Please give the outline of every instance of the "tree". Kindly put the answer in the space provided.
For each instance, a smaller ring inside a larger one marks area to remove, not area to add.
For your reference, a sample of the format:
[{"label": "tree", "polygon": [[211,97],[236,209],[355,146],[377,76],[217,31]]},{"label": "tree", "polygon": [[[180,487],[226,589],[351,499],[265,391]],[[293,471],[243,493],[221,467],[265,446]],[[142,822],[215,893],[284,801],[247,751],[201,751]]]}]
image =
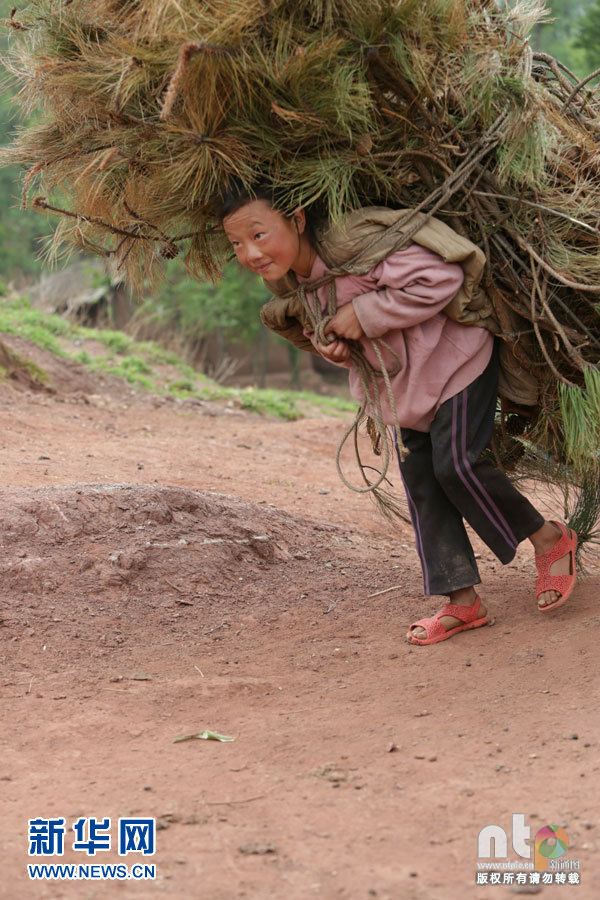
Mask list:
[{"label": "tree", "polygon": [[[0,281],[6,282],[36,273],[41,269],[40,257],[41,239],[53,230],[53,224],[50,218],[31,211],[20,210],[20,180],[21,172],[17,166],[0,169]],[[14,89],[4,86],[4,92],[0,94],[0,147],[8,144],[13,138],[18,112],[14,99]],[[11,36],[9,30],[0,26],[0,54],[4,54]],[[13,4],[4,0],[0,0],[0,17],[8,17]]]},{"label": "tree", "polygon": [[594,0],[547,0],[546,4],[549,10],[551,21],[539,24],[534,30],[535,47],[556,57],[581,77],[585,77],[587,64],[586,57],[577,41],[583,19]]},{"label": "tree", "polygon": [[580,21],[575,42],[575,46],[583,50],[588,69],[593,72],[600,67],[600,0],[595,0],[595,3],[586,10],[585,14]]}]

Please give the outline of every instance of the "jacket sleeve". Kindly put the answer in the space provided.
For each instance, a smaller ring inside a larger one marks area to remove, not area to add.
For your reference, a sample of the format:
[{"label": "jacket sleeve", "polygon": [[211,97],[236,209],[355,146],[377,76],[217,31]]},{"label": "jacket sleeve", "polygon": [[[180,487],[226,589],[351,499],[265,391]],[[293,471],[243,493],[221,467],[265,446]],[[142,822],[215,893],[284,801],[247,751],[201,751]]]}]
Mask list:
[{"label": "jacket sleeve", "polygon": [[426,248],[413,244],[405,250],[394,252],[370,272],[376,283],[376,289],[353,298],[355,312],[366,336],[372,338],[382,337],[389,330],[410,328],[432,317],[443,310],[456,294],[463,283],[464,275],[462,268],[457,264],[444,262],[442,258]]},{"label": "jacket sleeve", "polygon": [[300,349],[320,355],[309,338],[305,333],[303,325],[299,318],[294,313],[299,311],[293,309],[289,303],[279,298],[273,298],[265,303],[261,309],[260,314],[261,320],[267,328],[285,339]]}]

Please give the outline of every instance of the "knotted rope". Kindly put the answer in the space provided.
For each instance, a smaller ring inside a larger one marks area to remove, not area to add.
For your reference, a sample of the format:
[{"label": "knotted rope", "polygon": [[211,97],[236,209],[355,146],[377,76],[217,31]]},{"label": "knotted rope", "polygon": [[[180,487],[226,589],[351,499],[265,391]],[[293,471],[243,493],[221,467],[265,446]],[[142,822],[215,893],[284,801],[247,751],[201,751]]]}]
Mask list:
[{"label": "knotted rope", "polygon": [[[402,461],[409,453],[401,440],[399,423],[390,379],[401,371],[402,364],[398,355],[387,342],[381,339],[365,338],[377,358],[380,368],[376,368],[364,354],[356,341],[348,341],[351,363],[359,378],[364,394],[364,399],[356,414],[355,419],[343,435],[336,453],[336,467],[341,480],[349,489],[359,493],[371,493],[382,513],[389,517],[394,515],[406,518],[401,512],[395,499],[389,492],[379,486],[387,480],[390,458],[390,451],[387,428],[382,416],[381,391],[377,378],[383,378],[395,429],[397,449]],[[296,291],[317,341],[325,345],[331,341],[324,331],[337,311],[336,279],[330,279],[325,311],[314,287],[317,283],[299,285]],[[367,406],[370,407],[368,428],[375,452],[383,455],[383,464],[378,478],[372,482],[367,477],[358,446],[358,433],[360,425],[367,415]],[[354,432],[354,446],[357,461],[365,486],[356,486],[347,479],[341,468],[341,455],[346,441]],[[394,366],[388,370],[382,355],[382,348],[388,351],[395,360]],[[314,293],[314,304],[308,298]]]}]

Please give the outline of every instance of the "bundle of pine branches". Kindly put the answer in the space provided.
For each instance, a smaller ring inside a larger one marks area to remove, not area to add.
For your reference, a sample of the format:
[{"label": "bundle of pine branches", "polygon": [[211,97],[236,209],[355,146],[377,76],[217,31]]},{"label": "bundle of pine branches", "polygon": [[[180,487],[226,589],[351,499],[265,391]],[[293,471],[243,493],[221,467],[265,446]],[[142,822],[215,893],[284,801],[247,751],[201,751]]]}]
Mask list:
[{"label": "bundle of pine branches", "polygon": [[112,259],[133,285],[150,284],[170,257],[182,252],[191,274],[217,277],[227,254],[215,217],[216,199],[232,176],[250,183],[269,176],[285,192],[290,207],[311,204],[336,223],[350,209],[371,203],[430,212],[484,248],[488,262],[485,284],[517,358],[541,383],[540,417],[532,438],[540,446],[584,467],[596,460],[600,443],[600,151],[600,96],[559,62],[530,48],[529,33],[545,14],[541,0],[512,4],[484,0],[81,0],[37,0],[14,12],[9,23],[14,38],[10,66],[19,83],[22,108],[43,110],[36,123],[19,134],[3,160],[24,165],[23,203],[60,217],[52,249],[75,245]]}]

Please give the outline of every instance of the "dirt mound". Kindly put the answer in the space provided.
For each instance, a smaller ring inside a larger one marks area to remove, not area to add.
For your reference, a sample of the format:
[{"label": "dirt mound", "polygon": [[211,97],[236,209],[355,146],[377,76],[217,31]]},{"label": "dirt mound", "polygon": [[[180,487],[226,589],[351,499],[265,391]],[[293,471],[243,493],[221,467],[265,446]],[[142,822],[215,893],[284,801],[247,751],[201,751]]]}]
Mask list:
[{"label": "dirt mound", "polygon": [[296,549],[310,540],[311,526],[291,516],[228,496],[174,487],[129,484],[77,485],[4,491],[0,495],[0,543],[3,558],[0,567],[3,591],[20,593],[75,592],[90,597],[124,589],[142,597],[153,596],[168,585],[181,596],[190,597],[204,591],[218,593],[220,587],[241,581],[240,570],[247,575],[291,558],[291,545]]}]

